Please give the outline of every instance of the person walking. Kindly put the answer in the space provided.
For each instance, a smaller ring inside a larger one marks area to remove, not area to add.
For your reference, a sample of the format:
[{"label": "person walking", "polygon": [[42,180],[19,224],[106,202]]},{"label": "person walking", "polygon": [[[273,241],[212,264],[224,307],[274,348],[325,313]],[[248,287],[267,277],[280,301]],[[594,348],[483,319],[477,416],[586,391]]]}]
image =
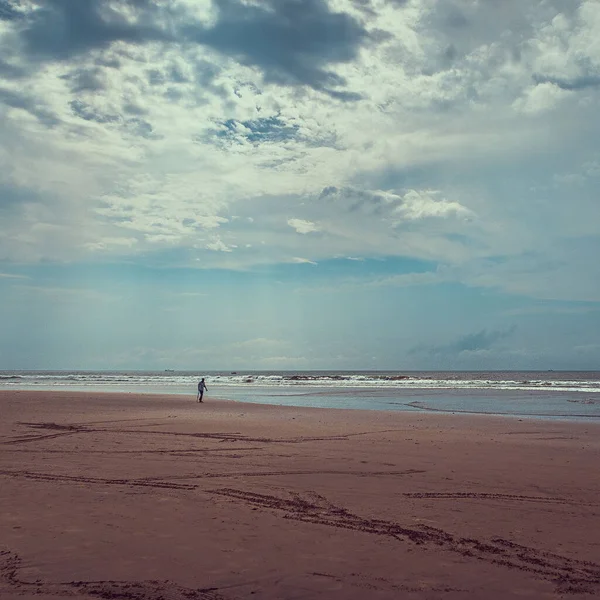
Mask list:
[{"label": "person walking", "polygon": [[198,384],[198,392],[197,401],[199,402],[203,402],[203,397],[204,391],[208,389],[206,385],[205,380],[203,377],[200,382]]}]

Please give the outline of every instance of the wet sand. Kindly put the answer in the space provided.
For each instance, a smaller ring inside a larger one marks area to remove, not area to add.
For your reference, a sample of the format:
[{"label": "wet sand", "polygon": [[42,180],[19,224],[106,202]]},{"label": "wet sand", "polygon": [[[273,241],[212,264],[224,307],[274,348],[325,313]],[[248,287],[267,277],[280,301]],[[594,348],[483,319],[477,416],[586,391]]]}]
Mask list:
[{"label": "wet sand", "polygon": [[1,600],[75,598],[194,600],[275,599],[413,599],[600,598],[600,424],[472,416],[280,407],[207,400],[199,405],[193,397],[51,392],[1,391],[0,398],[0,594]]}]

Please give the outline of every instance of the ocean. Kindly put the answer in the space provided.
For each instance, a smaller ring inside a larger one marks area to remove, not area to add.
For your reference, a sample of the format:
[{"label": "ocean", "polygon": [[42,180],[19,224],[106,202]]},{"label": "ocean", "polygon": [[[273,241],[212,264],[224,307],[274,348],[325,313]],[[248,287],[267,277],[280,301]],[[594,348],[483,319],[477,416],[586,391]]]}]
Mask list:
[{"label": "ocean", "polygon": [[93,391],[185,395],[194,400],[199,377],[205,377],[208,387],[205,401],[221,399],[268,404],[333,408],[502,415],[520,417],[593,421],[600,419],[600,371],[490,371],[484,372],[402,371],[214,371],[202,372],[165,370],[161,371],[0,371],[0,389]]}]

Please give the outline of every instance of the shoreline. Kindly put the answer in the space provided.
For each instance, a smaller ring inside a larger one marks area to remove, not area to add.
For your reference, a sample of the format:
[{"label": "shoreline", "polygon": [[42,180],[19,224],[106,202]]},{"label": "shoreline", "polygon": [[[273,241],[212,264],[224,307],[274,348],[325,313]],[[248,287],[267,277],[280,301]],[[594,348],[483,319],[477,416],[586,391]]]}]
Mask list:
[{"label": "shoreline", "polygon": [[469,597],[493,600],[516,597],[589,599],[600,593],[600,487],[596,474],[600,459],[600,424],[497,416],[293,407],[209,399],[203,404],[174,395],[18,391],[0,391],[0,504],[0,597],[7,600],[64,596],[88,600],[99,596],[221,600],[294,598],[456,600]]},{"label": "shoreline", "polygon": [[[600,426],[600,414],[557,413],[553,414],[516,412],[487,412],[483,410],[447,409],[421,405],[417,402],[393,403],[408,407],[407,409],[393,409],[377,407],[318,405],[266,402],[235,399],[216,396],[205,395],[205,404],[231,403],[237,405],[258,406],[313,410],[350,411],[384,413],[391,415],[400,415],[404,418],[408,415],[427,415],[476,417],[480,416],[490,418],[587,424],[596,424]],[[196,404],[194,392],[185,393],[133,390],[129,391],[98,389],[92,387],[79,389],[55,388],[44,389],[34,388],[7,389],[0,387],[0,396],[11,394],[30,394],[80,396],[122,396],[132,398],[137,397],[156,400],[161,399],[181,400],[187,397],[192,404]],[[501,393],[489,391],[482,396],[494,398],[501,397]],[[454,392],[453,396],[461,398],[461,393]],[[474,395],[474,392],[466,391],[465,396]],[[565,392],[556,391],[552,394],[557,396]],[[353,390],[348,390],[346,395],[351,396]],[[594,403],[600,402],[600,399],[594,399]],[[540,396],[545,392],[539,391]],[[570,400],[569,402],[582,402]],[[288,398],[293,396],[282,396]]]}]

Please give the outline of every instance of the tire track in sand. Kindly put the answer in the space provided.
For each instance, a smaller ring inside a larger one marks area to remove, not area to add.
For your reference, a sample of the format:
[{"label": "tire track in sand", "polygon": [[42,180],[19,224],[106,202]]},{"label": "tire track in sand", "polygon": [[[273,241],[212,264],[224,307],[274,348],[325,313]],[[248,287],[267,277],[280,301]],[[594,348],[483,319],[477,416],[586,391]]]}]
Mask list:
[{"label": "tire track in sand", "polygon": [[0,550],[0,592],[10,592],[20,595],[38,595],[55,596],[59,598],[78,597],[86,596],[93,599],[106,598],[117,600],[226,600],[225,596],[219,594],[217,588],[190,588],[179,585],[171,581],[152,580],[148,581],[90,581],[52,582],[43,581],[27,582],[19,577],[19,572],[22,567],[22,559],[16,554],[7,550]]},{"label": "tire track in sand", "polygon": [[[0,442],[0,444],[17,444],[46,439],[79,433],[112,433],[178,437],[216,440],[220,442],[243,442],[285,444],[298,444],[315,441],[346,441],[354,437],[371,435],[399,431],[395,429],[356,432],[344,434],[323,436],[303,436],[287,438],[257,437],[246,436],[238,432],[186,432],[132,429],[105,428],[91,427],[87,424],[72,424],[64,425],[51,422],[41,422],[37,423],[25,422],[21,422],[17,424],[36,429],[45,429],[59,432],[35,436],[31,435]],[[150,426],[147,424],[142,424],[138,427]]]},{"label": "tire track in sand", "polygon": [[283,513],[283,518],[341,529],[360,531],[371,535],[386,536],[421,547],[434,546],[467,557],[508,568],[530,573],[537,578],[552,582],[561,593],[592,593],[600,591],[600,565],[592,562],[577,560],[518,544],[510,540],[495,537],[488,541],[457,536],[440,529],[424,525],[405,525],[392,521],[360,517],[344,508],[336,506],[320,495],[313,493],[303,496],[293,494],[286,498],[273,495],[261,494],[230,488],[211,489],[211,493],[253,506]]},{"label": "tire track in sand", "polygon": [[194,490],[199,486],[192,484],[185,484],[155,480],[141,479],[99,478],[80,476],[59,475],[47,473],[40,473],[25,471],[18,471],[0,470],[0,475],[17,478],[22,478],[40,481],[75,483],[136,486],[154,488],[189,490]]},{"label": "tire track in sand", "polygon": [[403,494],[406,498],[425,499],[462,499],[485,500],[515,501],[520,502],[528,502],[546,504],[569,505],[597,507],[600,505],[595,503],[575,502],[562,498],[554,497],[532,496],[513,494],[491,493],[467,492],[416,492],[410,493],[408,492]]}]

